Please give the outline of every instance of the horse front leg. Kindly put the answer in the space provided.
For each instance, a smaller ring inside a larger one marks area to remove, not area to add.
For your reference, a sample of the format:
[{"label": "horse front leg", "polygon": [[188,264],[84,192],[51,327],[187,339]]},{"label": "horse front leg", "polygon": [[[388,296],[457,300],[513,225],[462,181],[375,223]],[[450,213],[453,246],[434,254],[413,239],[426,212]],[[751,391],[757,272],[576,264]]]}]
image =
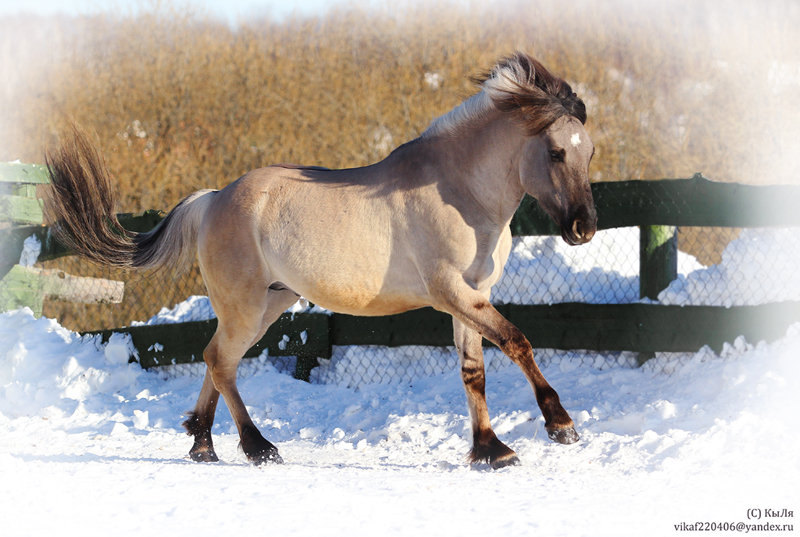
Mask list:
[{"label": "horse front leg", "polygon": [[491,427],[489,415],[485,397],[485,371],[481,336],[475,331],[466,327],[463,323],[454,318],[453,323],[455,345],[459,356],[461,368],[461,375],[465,390],[470,417],[473,436],[473,446],[469,455],[470,462],[474,463],[483,461],[488,462],[494,470],[506,466],[519,464],[519,460],[514,451],[498,439]]},{"label": "horse front leg", "polygon": [[572,420],[561,404],[557,392],[549,385],[534,359],[532,346],[519,329],[501,315],[481,293],[464,284],[460,283],[450,287],[449,291],[441,294],[445,300],[436,307],[449,313],[465,325],[498,346],[523,372],[531,385],[545,421],[545,427],[550,439],[563,444],[571,444],[579,439]]}]

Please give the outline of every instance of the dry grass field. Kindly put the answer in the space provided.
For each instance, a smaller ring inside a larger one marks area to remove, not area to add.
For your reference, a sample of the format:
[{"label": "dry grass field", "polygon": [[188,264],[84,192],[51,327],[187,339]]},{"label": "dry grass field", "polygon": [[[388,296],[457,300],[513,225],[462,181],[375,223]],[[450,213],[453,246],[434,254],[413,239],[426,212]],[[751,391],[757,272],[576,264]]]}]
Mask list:
[{"label": "dry grass field", "polygon": [[[571,83],[589,107],[588,129],[598,150],[590,172],[596,181],[644,178],[688,177],[699,170],[713,179],[751,183],[791,182],[798,176],[800,71],[800,6],[787,0],[731,2],[696,1],[638,2],[633,0],[513,1],[503,2],[416,3],[337,7],[317,17],[253,18],[233,27],[180,3],[156,2],[133,13],[61,19],[0,18],[0,160],[42,161],[43,150],[70,120],[92,131],[120,190],[120,211],[169,208],[194,189],[223,186],[250,169],[272,163],[289,162],[337,167],[361,166],[381,158],[475,91],[468,77],[491,67],[494,61],[518,48],[529,52]],[[146,276],[110,275],[129,280],[125,306],[79,306],[49,303],[44,314],[58,317],[66,327],[86,329],[123,325],[203,290],[196,272],[183,279],[153,282]],[[70,259],[57,262],[75,274],[97,272]]]}]

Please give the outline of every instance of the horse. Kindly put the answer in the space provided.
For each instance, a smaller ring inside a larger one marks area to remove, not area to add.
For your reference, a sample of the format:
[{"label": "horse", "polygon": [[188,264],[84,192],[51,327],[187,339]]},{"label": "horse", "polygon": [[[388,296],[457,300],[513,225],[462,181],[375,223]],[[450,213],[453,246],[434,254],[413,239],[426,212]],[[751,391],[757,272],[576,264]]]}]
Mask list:
[{"label": "horse", "polygon": [[585,105],[568,84],[526,53],[517,52],[498,61],[490,70],[474,78],[479,91],[436,120],[417,138],[398,147],[383,160],[365,167],[333,170],[314,166],[274,165],[250,171],[220,190],[200,190],[180,201],[157,227],[143,234],[125,231],[115,217],[115,196],[104,161],[86,134],[75,125],[62,135],[58,148],[45,153],[53,192],[46,210],[60,241],[82,255],[101,264],[144,270],[178,269],[196,258],[219,326],[202,354],[207,368],[197,402],[183,427],[195,439],[188,456],[198,462],[218,461],[210,432],[221,393],[238,429],[241,449],[253,464],[284,462],[275,446],[264,438],[250,417],[236,385],[236,370],[244,353],[265,334],[268,327],[301,296],[331,311],[363,316],[381,316],[429,306],[452,315],[454,336],[472,429],[472,446],[467,459],[497,468],[520,463],[515,452],[498,439],[491,426],[486,400],[482,337],[496,345],[521,369],[532,387],[550,440],[569,445],[579,439],[572,420],[537,365],[530,342],[490,302],[492,286],[499,280],[511,248],[510,221],[525,193],[532,195],[560,228],[562,239],[572,246],[588,242],[596,232],[597,218],[587,173],[595,148],[584,126],[587,118]]}]

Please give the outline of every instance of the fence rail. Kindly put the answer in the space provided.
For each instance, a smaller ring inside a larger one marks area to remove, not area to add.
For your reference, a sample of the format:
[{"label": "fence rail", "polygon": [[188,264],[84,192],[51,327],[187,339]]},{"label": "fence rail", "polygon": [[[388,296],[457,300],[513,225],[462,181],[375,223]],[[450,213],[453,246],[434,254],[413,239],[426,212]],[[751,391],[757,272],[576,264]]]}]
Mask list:
[{"label": "fence rail", "polygon": [[[800,199],[800,187],[793,185],[780,185],[760,186],[712,181],[696,173],[691,179],[636,180],[598,183],[591,185],[598,216],[598,230],[634,226],[653,226],[657,225],[695,227],[791,227],[800,225],[800,215],[797,210],[797,204]],[[559,235],[560,231],[533,199],[526,196],[511,223],[512,233],[516,235]]]},{"label": "fence rail", "polygon": [[[614,304],[561,303],[548,305],[499,304],[498,309],[523,331],[536,347],[572,350],[626,350],[644,353],[661,351],[692,352],[707,344],[717,350],[741,334],[751,341],[772,340],[780,337],[791,323],[800,321],[800,302],[793,301],[752,306],[668,306],[648,303]],[[591,185],[598,213],[598,229],[635,226],[640,227],[640,297],[655,298],[677,274],[677,226],[750,227],[800,227],[800,186],[755,186],[712,182],[698,174],[690,179],[601,183]],[[266,348],[271,356],[298,356],[296,376],[306,379],[317,358],[330,358],[333,345],[411,345],[452,346],[452,323],[448,315],[427,308],[398,315],[372,318],[312,313],[284,314],[245,356],[257,356]],[[116,331],[130,334],[143,367],[202,361],[202,351],[217,327],[215,320],[148,326],[136,326],[89,332],[106,338]],[[561,233],[534,200],[526,197],[511,224],[513,235],[557,235]],[[41,259],[52,259],[70,253],[50,238],[47,227],[0,230],[0,241],[20,241],[32,228],[43,244]],[[164,215],[155,210],[136,215],[119,215],[125,228],[139,232],[152,228]]]},{"label": "fence rail", "polygon": [[49,256],[65,255],[69,253],[52,239],[47,227],[43,226],[43,212],[41,200],[37,196],[37,186],[49,184],[49,173],[43,165],[12,163],[0,163],[0,310],[28,306],[38,315],[42,312],[43,302],[46,297],[81,303],[118,303],[122,301],[124,286],[123,282],[94,278],[76,277],[59,270],[50,270],[21,265],[20,253],[23,249],[26,239],[32,235],[37,238],[40,246],[44,244]]},{"label": "fence rail", "polygon": [[[658,352],[695,352],[706,344],[718,353],[725,344],[742,335],[750,341],[775,340],[784,335],[790,323],[800,321],[800,302],[788,302],[727,308],[714,306],[668,306],[653,304],[601,304],[567,303],[548,305],[498,305],[498,310],[520,329],[536,347],[569,350],[635,351],[644,354]],[[452,322],[450,316],[427,307],[406,313],[384,317],[358,317],[341,314],[302,313],[282,315],[261,340],[246,353],[244,357],[257,357],[266,348],[270,356],[298,356],[295,377],[306,379],[317,358],[331,358],[333,346],[360,345],[402,346],[406,345],[451,346],[453,341]],[[142,367],[201,362],[203,349],[216,329],[216,319],[205,321],[134,327],[90,332],[86,334],[100,334],[105,341],[114,333],[130,333]]]}]

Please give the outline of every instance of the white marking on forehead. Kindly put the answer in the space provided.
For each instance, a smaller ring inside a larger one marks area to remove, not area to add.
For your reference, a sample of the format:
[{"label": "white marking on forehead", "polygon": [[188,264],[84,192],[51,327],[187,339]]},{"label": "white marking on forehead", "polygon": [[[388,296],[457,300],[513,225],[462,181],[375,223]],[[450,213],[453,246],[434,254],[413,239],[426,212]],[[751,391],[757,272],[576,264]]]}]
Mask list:
[{"label": "white marking on forehead", "polygon": [[580,145],[581,141],[580,134],[576,132],[572,136],[570,140],[571,144],[576,147]]}]

